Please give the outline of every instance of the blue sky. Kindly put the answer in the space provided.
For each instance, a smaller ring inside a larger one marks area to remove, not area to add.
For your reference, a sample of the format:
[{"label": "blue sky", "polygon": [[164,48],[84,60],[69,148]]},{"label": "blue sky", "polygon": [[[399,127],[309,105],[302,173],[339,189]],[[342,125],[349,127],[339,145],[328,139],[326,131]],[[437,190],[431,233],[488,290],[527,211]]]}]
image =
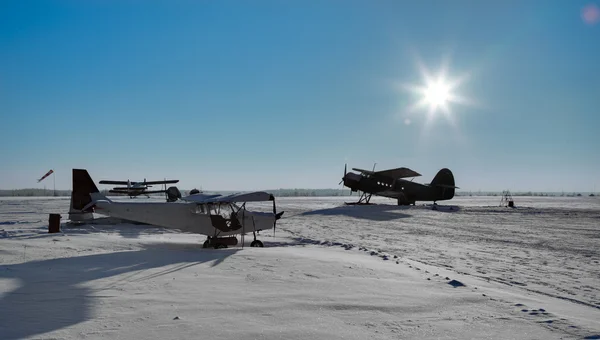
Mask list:
[{"label": "blue sky", "polygon": [[[309,1],[6,1],[0,5],[0,189],[52,186],[52,178],[38,184],[36,180],[49,169],[55,169],[56,188],[71,188],[71,168],[87,168],[95,180],[180,178],[179,187],[230,190],[254,190],[276,188],[336,188],[345,166],[380,169],[406,166],[424,175],[414,180],[427,183],[443,166],[453,170],[458,186],[465,190],[591,191],[595,185],[600,191],[600,24],[585,23],[580,12],[591,1]],[[420,98],[400,85],[423,85],[419,62],[435,75],[446,64],[448,80],[464,79],[452,92],[470,100],[466,103],[449,103],[451,120],[439,110],[428,119],[428,110],[408,110]]]}]

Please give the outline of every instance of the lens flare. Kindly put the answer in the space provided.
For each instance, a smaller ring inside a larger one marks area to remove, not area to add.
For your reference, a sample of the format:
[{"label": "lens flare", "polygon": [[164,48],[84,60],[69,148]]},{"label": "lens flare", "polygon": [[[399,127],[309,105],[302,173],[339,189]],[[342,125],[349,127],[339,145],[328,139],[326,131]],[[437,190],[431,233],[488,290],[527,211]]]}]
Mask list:
[{"label": "lens flare", "polygon": [[592,4],[590,4],[582,9],[582,13],[581,14],[582,18],[586,24],[590,25],[594,25],[598,23],[600,20],[600,10],[596,5]]}]

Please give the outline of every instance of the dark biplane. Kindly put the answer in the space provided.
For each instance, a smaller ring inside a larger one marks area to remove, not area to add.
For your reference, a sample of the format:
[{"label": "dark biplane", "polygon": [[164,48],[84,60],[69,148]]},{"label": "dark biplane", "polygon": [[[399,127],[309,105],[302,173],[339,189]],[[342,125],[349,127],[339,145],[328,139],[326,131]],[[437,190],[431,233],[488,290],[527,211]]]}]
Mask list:
[{"label": "dark biplane", "polygon": [[[111,190],[108,191],[111,193],[121,194],[125,194],[132,198],[141,195],[145,195],[148,197],[149,194],[160,193],[167,193],[168,189],[166,188],[166,184],[171,184],[180,182],[177,180],[148,181],[145,179],[141,182],[136,182],[128,180],[126,181],[102,180],[98,182],[101,184],[124,185],[127,187],[115,187]],[[158,185],[161,184],[165,184],[165,190],[147,190],[154,185]]]},{"label": "dark biplane", "polygon": [[351,204],[369,204],[372,195],[380,196],[397,199],[398,205],[415,205],[416,201],[434,201],[449,200],[454,197],[456,187],[453,174],[449,169],[445,168],[440,170],[429,184],[420,184],[404,178],[408,178],[421,176],[422,175],[408,168],[403,167],[379,171],[354,168],[352,169],[360,173],[346,172],[346,165],[344,171],[344,175],[341,182],[353,192],[359,191],[362,193],[357,202]]}]

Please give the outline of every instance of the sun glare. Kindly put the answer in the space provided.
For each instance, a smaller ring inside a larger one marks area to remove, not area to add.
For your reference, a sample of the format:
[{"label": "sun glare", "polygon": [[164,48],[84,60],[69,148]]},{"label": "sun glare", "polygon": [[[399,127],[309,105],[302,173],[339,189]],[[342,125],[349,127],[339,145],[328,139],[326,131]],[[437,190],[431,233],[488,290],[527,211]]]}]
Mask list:
[{"label": "sun glare", "polygon": [[425,91],[425,98],[430,106],[436,108],[446,104],[449,98],[450,90],[447,85],[441,82],[438,82],[429,84]]},{"label": "sun glare", "polygon": [[455,121],[451,107],[454,104],[470,104],[467,99],[457,94],[455,91],[467,77],[452,79],[447,77],[448,70],[446,65],[442,65],[438,75],[434,76],[419,60],[418,64],[422,78],[422,85],[403,85],[404,88],[416,95],[416,100],[405,112],[411,114],[417,111],[423,111],[427,116],[427,124],[431,123],[440,112],[450,123],[454,125]]}]

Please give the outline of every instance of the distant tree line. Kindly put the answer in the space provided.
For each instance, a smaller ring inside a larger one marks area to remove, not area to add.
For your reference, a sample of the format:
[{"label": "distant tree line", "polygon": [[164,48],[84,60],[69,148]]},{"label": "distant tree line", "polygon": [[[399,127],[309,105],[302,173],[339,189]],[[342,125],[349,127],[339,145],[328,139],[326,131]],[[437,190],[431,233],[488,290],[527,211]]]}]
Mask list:
[{"label": "distant tree line", "polygon": [[[12,190],[0,189],[0,197],[8,197],[12,196],[17,197],[50,197],[54,196],[59,197],[70,197],[72,190],[58,190],[54,191],[53,189],[24,188],[26,189],[16,189]],[[108,190],[102,190],[101,192],[104,194],[108,194]]]},{"label": "distant tree line", "polygon": [[[525,192],[511,192],[511,196],[524,196],[547,197],[579,197],[585,195],[595,196],[594,194],[589,192],[584,192],[580,193],[576,192],[571,193],[559,192],[534,192],[529,191]],[[468,192],[463,191],[459,192],[455,192],[455,196],[501,196],[504,194],[501,192],[484,192],[480,191],[474,192]]]},{"label": "distant tree line", "polygon": [[[281,189],[263,190],[272,194],[277,197],[320,197],[343,196],[350,196],[351,192],[349,189],[307,189],[299,188],[287,189],[279,188]],[[4,190],[0,189],[0,197],[8,197],[12,196],[19,197],[51,197],[55,195],[54,190],[48,189],[27,188],[25,189]],[[552,197],[574,197],[594,195],[590,193],[581,193],[575,192],[571,193],[559,192],[529,192],[511,192],[511,196],[529,196]],[[455,196],[502,196],[502,192],[489,192],[479,191],[475,192],[467,191],[457,191]],[[56,196],[61,197],[69,197],[71,194],[71,190],[56,190]],[[224,195],[241,192],[248,192],[246,191],[211,191],[207,193]],[[120,194],[110,193],[106,190],[99,191],[106,196],[129,196],[126,194]],[[155,194],[148,195],[154,197],[164,196],[164,192]],[[183,196],[189,195],[190,190],[181,190]],[[358,195],[355,191],[352,195]]]}]

